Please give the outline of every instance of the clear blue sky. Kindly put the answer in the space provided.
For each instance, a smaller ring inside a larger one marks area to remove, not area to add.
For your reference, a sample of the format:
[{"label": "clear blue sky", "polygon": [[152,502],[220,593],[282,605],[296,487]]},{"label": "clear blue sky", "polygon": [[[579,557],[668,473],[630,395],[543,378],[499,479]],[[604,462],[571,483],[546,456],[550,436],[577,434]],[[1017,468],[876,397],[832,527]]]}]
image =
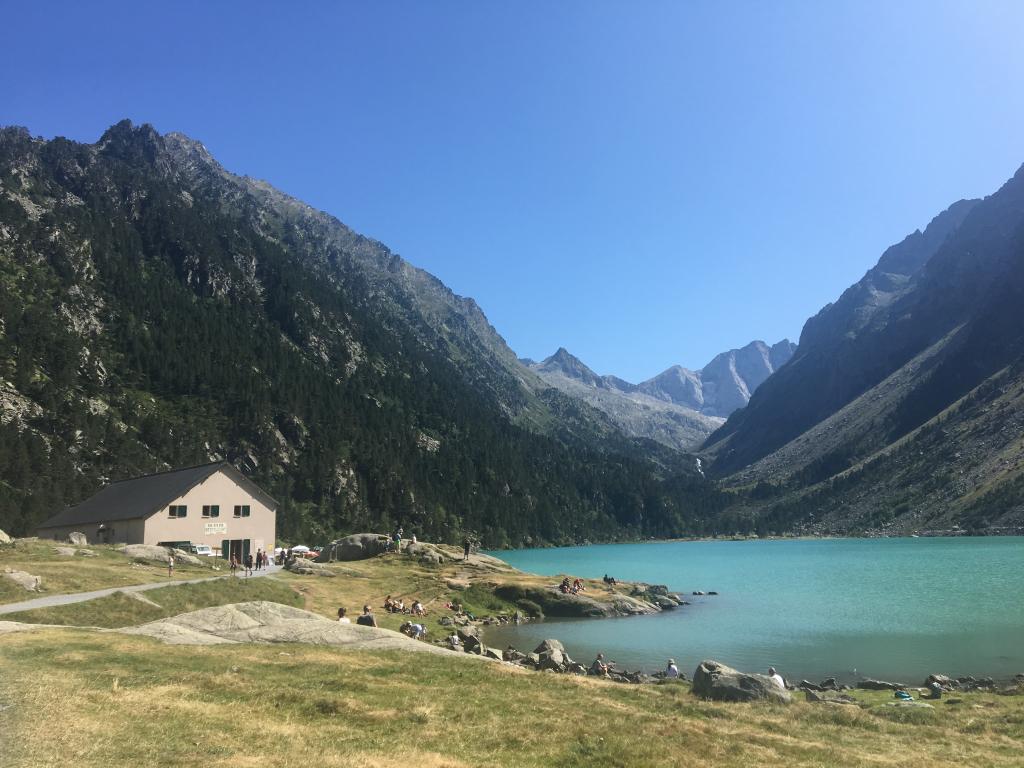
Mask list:
[{"label": "clear blue sky", "polygon": [[519,355],[541,358],[563,345],[599,371],[639,381],[675,363],[698,368],[717,352],[756,339],[797,338],[804,320],[863,274],[883,251],[956,199],[991,193],[1024,162],[1024,2],[617,2],[390,2],[326,3],[190,2],[59,3],[3,1],[0,58],[0,124],[23,124],[36,134],[92,141],[123,116],[200,139],[229,170],[259,177],[335,215],[476,300]]}]

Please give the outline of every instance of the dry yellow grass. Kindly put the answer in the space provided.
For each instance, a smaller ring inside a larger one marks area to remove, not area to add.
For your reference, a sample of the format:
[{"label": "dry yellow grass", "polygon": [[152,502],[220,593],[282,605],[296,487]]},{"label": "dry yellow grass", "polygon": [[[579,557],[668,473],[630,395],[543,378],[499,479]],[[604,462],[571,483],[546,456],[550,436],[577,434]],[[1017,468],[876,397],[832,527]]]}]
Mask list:
[{"label": "dry yellow grass", "polygon": [[[909,762],[935,766],[1019,766],[1024,749],[1024,700],[975,693],[956,706],[939,703],[927,714],[797,703],[789,707],[706,703],[694,699],[686,685],[626,686],[593,679],[521,672],[504,666],[467,663],[457,658],[361,652],[295,645],[191,647],[163,646],[150,639],[67,630],[46,630],[4,637],[0,659],[0,719],[4,766],[31,768],[54,765],[55,758],[82,767],[138,764],[160,766],[247,766],[268,761],[277,766],[620,766],[903,766]],[[884,693],[861,693],[865,705],[890,701]]]},{"label": "dry yellow grass", "polygon": [[178,581],[219,575],[211,569],[218,562],[211,558],[211,563],[200,566],[177,565],[172,579],[168,579],[166,566],[133,563],[112,546],[98,545],[85,548],[94,553],[96,557],[64,556],[55,554],[54,549],[58,546],[71,546],[47,540],[19,540],[13,545],[0,545],[0,571],[7,567],[42,577],[44,591],[40,593],[29,592],[7,580],[0,577],[0,604],[19,602],[50,594],[61,594],[92,591],[106,588],[173,580]]}]

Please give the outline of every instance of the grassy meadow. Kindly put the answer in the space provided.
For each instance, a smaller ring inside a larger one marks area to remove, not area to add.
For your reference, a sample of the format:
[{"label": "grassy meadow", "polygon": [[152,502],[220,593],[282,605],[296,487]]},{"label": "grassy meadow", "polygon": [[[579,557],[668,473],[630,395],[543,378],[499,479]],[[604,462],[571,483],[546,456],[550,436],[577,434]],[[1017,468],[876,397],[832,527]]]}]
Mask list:
[{"label": "grassy meadow", "polygon": [[213,568],[223,566],[223,561],[210,557],[210,563],[197,566],[180,563],[176,565],[173,579],[168,578],[166,565],[134,563],[111,545],[91,545],[87,547],[72,547],[95,553],[93,557],[58,555],[55,551],[56,547],[71,547],[70,545],[42,539],[17,539],[14,544],[0,545],[0,572],[7,568],[43,577],[42,592],[30,592],[0,576],[0,604],[19,602],[51,594],[64,594],[162,581],[194,579],[217,575]]},{"label": "grassy meadow", "polygon": [[[192,646],[164,645],[150,638],[98,632],[69,626],[0,635],[0,764],[7,768],[43,768],[58,759],[85,768],[137,764],[153,766],[247,766],[268,761],[277,766],[416,766],[422,768],[478,766],[615,768],[686,766],[1020,766],[1024,752],[1024,697],[977,693],[948,696],[929,709],[894,709],[890,692],[854,691],[859,705],[808,704],[798,692],[792,705],[704,703],[692,695],[688,684],[623,685],[597,679],[526,671],[497,663],[471,663],[456,656],[352,650],[296,644]],[[333,617],[340,604],[355,612],[367,601],[376,607],[381,625],[395,629],[402,619],[380,612],[384,595],[423,600],[430,612],[427,624],[437,636],[444,602],[456,596],[481,615],[508,607],[489,592],[497,584],[533,585],[554,581],[517,572],[484,559],[430,566],[392,555],[332,566],[335,578],[280,573],[272,577],[171,586],[144,593],[159,609],[124,595],[2,618],[40,623],[120,627],[206,606],[255,599],[275,600]],[[99,560],[96,581],[112,567]]]},{"label": "grassy meadow", "polygon": [[508,766],[516,768],[571,766],[900,766],[912,763],[936,766],[1019,766],[1024,752],[1024,698],[970,693],[957,704],[937,703],[934,710],[908,711],[885,707],[892,697],[885,693],[857,692],[864,707],[796,703],[786,706],[707,703],[694,699],[687,684],[628,686],[593,679],[523,671],[497,664],[471,664],[455,658],[385,652],[357,652],[299,645],[165,646],[149,638],[46,629],[5,636],[0,645],[1,764],[19,768],[51,766],[56,756],[81,768],[134,764],[157,766],[246,766],[270,760],[277,766]]}]

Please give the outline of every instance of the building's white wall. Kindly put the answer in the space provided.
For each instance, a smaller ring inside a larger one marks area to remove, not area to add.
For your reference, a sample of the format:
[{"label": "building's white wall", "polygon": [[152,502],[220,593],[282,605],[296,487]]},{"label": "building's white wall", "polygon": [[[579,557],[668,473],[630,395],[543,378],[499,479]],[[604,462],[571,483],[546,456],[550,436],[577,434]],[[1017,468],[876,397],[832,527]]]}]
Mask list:
[{"label": "building's white wall", "polygon": [[[144,543],[153,544],[163,541],[190,541],[194,544],[204,543],[219,551],[223,539],[251,539],[251,551],[255,553],[257,549],[273,549],[276,542],[276,512],[264,505],[238,485],[224,471],[218,471],[187,493],[145,520]],[[220,517],[213,519],[202,518],[202,505],[220,505]],[[187,505],[187,516],[183,519],[169,517],[169,505]],[[233,508],[237,505],[249,505],[251,510],[249,518],[233,518]],[[213,530],[208,531],[208,525],[213,526]]]}]

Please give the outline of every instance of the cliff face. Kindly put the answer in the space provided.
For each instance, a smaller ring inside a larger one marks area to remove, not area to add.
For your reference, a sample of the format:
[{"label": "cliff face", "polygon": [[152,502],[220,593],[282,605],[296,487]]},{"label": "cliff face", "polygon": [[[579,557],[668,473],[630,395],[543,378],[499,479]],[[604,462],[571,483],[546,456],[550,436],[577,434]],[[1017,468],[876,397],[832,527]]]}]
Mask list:
[{"label": "cliff face", "polygon": [[765,482],[764,496],[778,501],[758,503],[786,527],[811,515],[838,529],[884,524],[897,529],[1016,521],[1024,505],[1018,473],[1022,458],[1021,431],[1014,411],[1022,381],[1024,274],[1024,168],[994,194],[982,200],[960,201],[939,215],[926,228],[887,250],[865,277],[807,322],[792,360],[766,382],[704,445],[716,474],[738,484]]}]

